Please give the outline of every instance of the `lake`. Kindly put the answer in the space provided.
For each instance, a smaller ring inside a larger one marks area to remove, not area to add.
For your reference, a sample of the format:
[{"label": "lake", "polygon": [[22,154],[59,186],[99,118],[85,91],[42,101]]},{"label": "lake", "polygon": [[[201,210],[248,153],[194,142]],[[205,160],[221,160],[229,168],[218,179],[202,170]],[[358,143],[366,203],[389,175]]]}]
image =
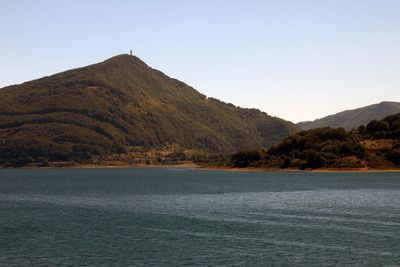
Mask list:
[{"label": "lake", "polygon": [[176,168],[76,169],[20,169],[0,170],[0,265],[23,266],[51,265],[160,266],[286,266],[400,266],[400,173],[318,173],[296,172],[237,172]]}]

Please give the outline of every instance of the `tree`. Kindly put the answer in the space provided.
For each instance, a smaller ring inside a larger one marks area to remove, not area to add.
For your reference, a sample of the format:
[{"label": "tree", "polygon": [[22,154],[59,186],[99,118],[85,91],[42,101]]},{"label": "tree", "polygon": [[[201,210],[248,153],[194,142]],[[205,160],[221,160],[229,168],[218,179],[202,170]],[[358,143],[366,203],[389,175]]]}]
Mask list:
[{"label": "tree", "polygon": [[393,163],[397,165],[400,165],[400,149],[395,149],[388,153],[387,158]]},{"label": "tree", "polygon": [[286,157],[284,160],[282,165],[281,166],[282,169],[290,167],[292,159],[290,157]]},{"label": "tree", "polygon": [[326,160],[323,156],[323,154],[315,151],[310,151],[308,154],[307,160],[306,167],[311,168],[319,168],[324,167],[327,165]]}]

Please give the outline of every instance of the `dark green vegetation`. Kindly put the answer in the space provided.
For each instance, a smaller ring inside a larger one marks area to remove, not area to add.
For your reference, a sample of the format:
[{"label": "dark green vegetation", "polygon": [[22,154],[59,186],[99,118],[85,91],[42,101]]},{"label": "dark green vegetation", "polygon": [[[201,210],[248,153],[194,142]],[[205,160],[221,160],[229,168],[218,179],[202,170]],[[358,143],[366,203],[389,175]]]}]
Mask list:
[{"label": "dark green vegetation", "polygon": [[333,128],[337,128],[342,127],[348,130],[355,128],[361,125],[367,124],[370,120],[380,120],[387,116],[395,114],[400,112],[400,103],[396,102],[381,102],[381,103],[368,106],[352,110],[348,110],[313,121],[301,122],[297,124],[301,129],[306,130],[317,128],[329,127]]},{"label": "dark green vegetation", "polygon": [[234,167],[270,167],[312,169],[324,167],[343,168],[360,168],[364,167],[379,168],[389,168],[400,164],[400,113],[398,114],[389,116],[380,121],[374,120],[352,131],[347,131],[343,128],[334,129],[332,128],[322,128],[303,131],[286,138],[279,144],[268,149],[240,151],[233,155],[230,161],[230,165]]},{"label": "dark green vegetation", "polygon": [[33,162],[72,161],[84,162],[92,159],[94,155],[106,155],[123,153],[131,147],[160,147],[177,144],[185,148],[214,153],[231,153],[239,149],[271,146],[298,130],[294,124],[268,115],[256,109],[245,109],[207,97],[184,83],[166,76],[161,72],[151,68],[135,56],[120,55],[98,64],[68,71],[22,84],[0,89],[0,165],[22,165]]}]

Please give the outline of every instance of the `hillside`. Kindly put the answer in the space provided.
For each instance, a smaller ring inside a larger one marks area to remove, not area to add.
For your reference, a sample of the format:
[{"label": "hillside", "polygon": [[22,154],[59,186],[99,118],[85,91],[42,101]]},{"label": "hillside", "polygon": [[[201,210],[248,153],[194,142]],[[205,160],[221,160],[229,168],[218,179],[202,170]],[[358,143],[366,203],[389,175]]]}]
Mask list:
[{"label": "hillside", "polygon": [[240,151],[233,155],[229,164],[234,167],[251,167],[300,168],[300,169],[329,167],[336,168],[391,168],[400,166],[400,113],[398,114],[389,116],[379,121],[373,120],[366,125],[360,126],[355,130],[347,131],[343,128],[320,128],[302,131],[284,139],[281,143],[266,150],[262,149],[245,151]]},{"label": "hillside", "polygon": [[337,128],[342,127],[348,130],[352,129],[365,124],[372,120],[379,120],[389,115],[395,114],[400,112],[400,102],[381,102],[381,103],[368,106],[356,109],[344,111],[336,114],[312,121],[301,122],[296,125],[304,130],[326,127]]},{"label": "hillside", "polygon": [[131,146],[156,147],[172,144],[177,144],[183,147],[218,153],[226,153],[245,148],[268,147],[278,142],[299,129],[293,123],[274,117],[255,109],[245,109],[207,97],[184,83],[169,77],[157,70],[151,68],[135,56],[119,55],[97,64],[64,72],[21,84],[0,89],[0,163],[25,163],[41,161],[64,161],[89,159],[94,155],[103,155],[123,152]]}]

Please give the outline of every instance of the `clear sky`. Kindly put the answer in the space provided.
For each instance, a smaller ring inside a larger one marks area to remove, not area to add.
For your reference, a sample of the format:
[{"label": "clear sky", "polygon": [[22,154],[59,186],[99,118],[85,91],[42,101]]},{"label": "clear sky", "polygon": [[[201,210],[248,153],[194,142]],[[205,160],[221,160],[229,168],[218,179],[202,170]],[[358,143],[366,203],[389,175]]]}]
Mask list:
[{"label": "clear sky", "polygon": [[262,0],[258,1],[210,0],[193,1],[187,0],[140,1],[62,0],[0,0],[0,87],[23,82],[65,70],[98,62],[130,50],[149,65],[185,82],[207,95],[244,107],[256,107],[272,115],[297,122],[317,118],[347,109],[355,108],[383,101],[400,101],[400,0],[394,0]]}]

